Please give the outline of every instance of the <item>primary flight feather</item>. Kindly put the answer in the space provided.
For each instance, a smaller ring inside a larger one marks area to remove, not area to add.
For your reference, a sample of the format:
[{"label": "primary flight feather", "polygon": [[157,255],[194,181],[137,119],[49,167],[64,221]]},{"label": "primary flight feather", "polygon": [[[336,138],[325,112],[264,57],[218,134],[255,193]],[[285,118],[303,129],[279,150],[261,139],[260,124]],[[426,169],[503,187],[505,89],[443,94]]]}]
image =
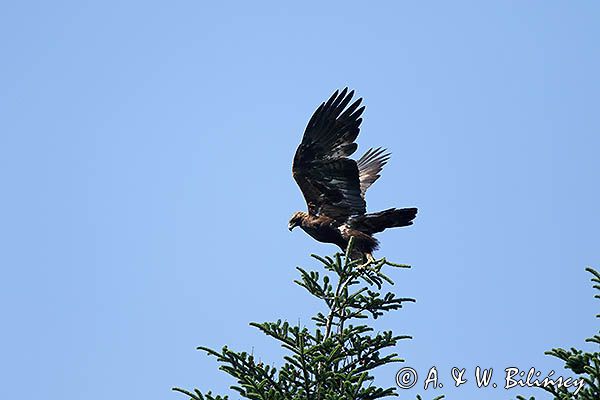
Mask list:
[{"label": "primary flight feather", "polygon": [[301,142],[296,151],[293,161],[292,170],[293,176],[300,188],[307,203],[308,212],[295,212],[287,225],[290,230],[298,226],[318,241],[336,244],[344,251],[350,239],[354,236],[354,248],[353,257],[361,256],[372,260],[372,252],[378,248],[378,242],[373,235],[388,228],[411,225],[417,213],[417,208],[389,209],[374,213],[367,213],[365,195],[368,188],[379,178],[381,170],[391,155],[381,148],[370,149],[357,161],[349,158],[356,150],[358,146],[355,142],[360,130],[361,116],[365,108],[359,99],[350,104],[354,93],[345,88],[341,92],[337,91],[325,102],[320,105],[309,120]]}]

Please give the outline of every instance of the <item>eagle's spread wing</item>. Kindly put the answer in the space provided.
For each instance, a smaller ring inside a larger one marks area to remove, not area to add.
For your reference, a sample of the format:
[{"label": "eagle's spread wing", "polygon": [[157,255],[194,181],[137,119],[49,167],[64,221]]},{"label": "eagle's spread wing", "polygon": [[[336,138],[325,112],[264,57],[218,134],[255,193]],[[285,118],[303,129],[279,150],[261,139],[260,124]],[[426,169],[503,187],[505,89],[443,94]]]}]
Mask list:
[{"label": "eagle's spread wing", "polygon": [[295,154],[292,169],[293,175],[305,198],[310,215],[325,215],[338,220],[344,220],[351,215],[363,215],[366,211],[366,204],[361,191],[361,184],[357,162],[346,157],[354,153],[357,147],[354,141],[358,135],[364,106],[359,108],[362,99],[357,100],[348,106],[354,93],[346,88],[341,92],[336,91],[327,102],[320,105],[311,118],[305,130],[302,141]]},{"label": "eagle's spread wing", "polygon": [[379,148],[375,149],[370,148],[357,162],[359,172],[359,175],[361,194],[364,197],[367,190],[380,176],[379,174],[384,166],[390,158],[390,153],[386,153],[386,149]]}]

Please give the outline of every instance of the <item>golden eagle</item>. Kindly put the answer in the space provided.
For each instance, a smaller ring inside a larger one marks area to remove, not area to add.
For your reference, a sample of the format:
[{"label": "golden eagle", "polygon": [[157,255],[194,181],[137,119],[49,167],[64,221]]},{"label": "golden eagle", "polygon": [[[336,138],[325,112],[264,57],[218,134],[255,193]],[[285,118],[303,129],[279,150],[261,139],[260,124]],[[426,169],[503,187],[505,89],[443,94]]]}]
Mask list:
[{"label": "golden eagle", "polygon": [[372,252],[378,248],[378,241],[372,235],[387,228],[409,226],[417,213],[417,208],[392,208],[374,213],[366,213],[365,192],[379,178],[379,174],[391,155],[384,148],[370,149],[357,161],[347,158],[357,150],[356,139],[359,133],[364,106],[360,107],[362,97],[349,105],[354,93],[346,88],[340,92],[336,91],[327,101],[321,104],[314,113],[309,121],[300,144],[293,159],[292,173],[304,196],[308,207],[308,213],[300,211],[293,214],[288,225],[290,231],[297,225],[317,241],[336,244],[344,251],[350,239],[354,236],[354,249],[352,257],[362,257],[372,261]]}]

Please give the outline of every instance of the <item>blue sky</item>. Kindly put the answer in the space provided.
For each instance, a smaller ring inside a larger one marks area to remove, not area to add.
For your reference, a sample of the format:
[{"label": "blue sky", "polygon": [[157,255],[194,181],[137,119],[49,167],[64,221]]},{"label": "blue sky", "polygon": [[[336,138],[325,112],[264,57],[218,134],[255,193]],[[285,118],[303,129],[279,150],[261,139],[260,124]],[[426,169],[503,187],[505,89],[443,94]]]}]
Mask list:
[{"label": "blue sky", "polygon": [[[420,372],[435,364],[446,375],[451,367],[535,367],[545,373],[562,365],[542,353],[551,348],[577,346],[598,329],[597,311],[585,266],[600,266],[598,203],[600,59],[598,49],[600,6],[594,2],[300,2],[292,6],[274,2],[64,2],[3,3],[0,13],[0,176],[2,183],[0,308],[3,318],[0,398],[27,396],[49,399],[180,399],[171,386],[194,387],[224,393],[232,381],[216,369],[215,361],[194,350],[197,345],[251,350],[265,361],[277,363],[282,351],[247,324],[251,321],[308,321],[319,305],[292,284],[296,266],[318,267],[308,254],[333,254],[334,246],[317,243],[300,231],[287,232],[288,216],[306,207],[290,173],[291,159],[311,112],[337,88],[353,87],[367,104],[357,156],[373,145],[390,148],[393,157],[367,198],[370,211],[396,206],[418,206],[420,211],[414,227],[383,232],[380,255],[415,267],[393,273],[397,295],[415,297],[418,302],[377,322],[379,327],[415,337],[395,349]],[[421,392],[427,399],[444,392],[451,399],[504,399],[529,391],[477,390],[471,383],[455,390]],[[396,366],[379,371],[377,383],[392,387]],[[415,398],[410,390],[400,398]]]}]

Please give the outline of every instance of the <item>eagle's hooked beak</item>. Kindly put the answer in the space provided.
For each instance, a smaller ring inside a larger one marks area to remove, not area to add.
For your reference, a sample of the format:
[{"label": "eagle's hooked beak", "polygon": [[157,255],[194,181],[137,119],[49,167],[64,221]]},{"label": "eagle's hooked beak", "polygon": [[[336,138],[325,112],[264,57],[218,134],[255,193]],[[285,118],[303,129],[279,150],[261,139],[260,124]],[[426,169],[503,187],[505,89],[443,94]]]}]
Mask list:
[{"label": "eagle's hooked beak", "polygon": [[290,231],[292,231],[297,225],[295,223],[291,222],[288,225],[289,232]]}]

